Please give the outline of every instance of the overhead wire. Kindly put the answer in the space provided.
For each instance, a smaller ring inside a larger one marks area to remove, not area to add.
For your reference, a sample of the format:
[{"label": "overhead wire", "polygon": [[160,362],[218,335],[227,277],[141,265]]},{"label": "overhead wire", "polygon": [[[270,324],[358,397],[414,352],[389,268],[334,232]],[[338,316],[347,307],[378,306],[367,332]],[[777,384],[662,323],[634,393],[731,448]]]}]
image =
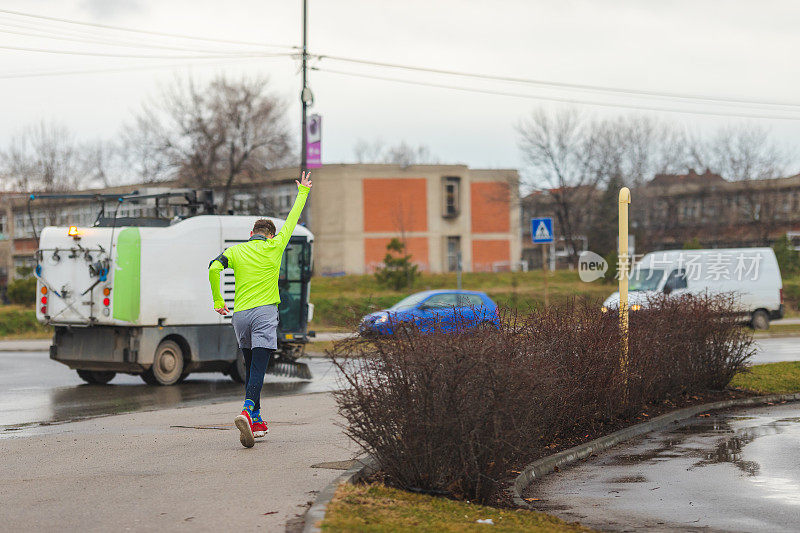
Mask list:
[{"label": "overhead wire", "polygon": [[697,110],[661,107],[635,104],[618,103],[572,98],[493,90],[429,82],[338,70],[315,66],[310,68],[317,71],[355,77],[414,85],[493,95],[575,104],[617,108],[702,115],[760,119],[789,120],[800,120],[800,115],[794,116],[728,112],[705,110]]},{"label": "overhead wire", "polygon": [[204,55],[155,55],[133,54],[126,54],[107,52],[97,52],[74,50],[62,50],[26,47],[21,47],[4,45],[0,45],[0,50],[6,50],[65,55],[93,56],[98,57],[132,58],[143,59],[179,59],[183,58],[196,59],[228,58],[245,57],[267,57],[275,55],[289,56],[296,55],[293,53],[288,53],[270,54],[262,52],[228,52],[216,54]]},{"label": "overhead wire", "polygon": [[[282,54],[263,54],[246,50],[200,50],[173,46],[161,43],[134,43],[101,39],[116,39],[117,35],[92,34],[88,28],[117,32],[124,32],[167,38],[261,47],[275,47],[296,50],[298,46],[206,37],[155,31],[41,15],[0,8],[0,14],[48,22],[49,27],[40,28],[15,25],[39,34],[26,36],[106,45],[183,51],[206,55],[150,55],[51,49],[0,45],[0,49],[26,52],[141,59],[229,59],[253,57],[273,57]],[[800,112],[800,103],[762,99],[738,98],[690,93],[649,90],[556,81],[481,73],[395,63],[334,55],[313,53],[308,55],[320,61],[329,60],[382,68],[402,70],[490,81],[530,85],[545,88],[659,99],[676,100],[691,104],[710,103],[717,105],[761,107],[777,112],[790,110],[773,108],[796,108]],[[638,104],[614,103],[583,99],[530,94],[411,80],[324,68],[318,66],[311,69],[335,74],[478,93],[599,106],[707,115],[786,120],[799,120],[796,116],[771,115],[758,113],[679,109]],[[77,26],[76,30],[84,32],[85,36],[67,33],[62,24]],[[96,71],[66,71],[51,74],[58,75],[100,72]],[[21,32],[0,29],[5,33],[25,35]],[[0,19],[0,25],[15,26]],[[296,57],[296,52],[281,55]],[[24,73],[7,77],[25,77]],[[26,22],[15,18],[14,22]]]},{"label": "overhead wire", "polygon": [[478,79],[535,85],[549,88],[566,89],[595,92],[614,93],[633,96],[706,101],[710,102],[741,105],[800,107],[800,102],[786,102],[756,99],[723,97],[717,96],[676,92],[654,91],[607,86],[561,82],[527,78],[479,73],[393,63],[325,54],[312,54],[308,56],[321,60],[330,60],[362,65],[404,70]]},{"label": "overhead wire", "polygon": [[153,31],[99,23],[95,23],[29,13],[6,9],[0,9],[0,13],[4,13],[17,16],[57,22],[66,24],[120,31],[158,36],[209,42],[267,47],[272,47],[288,49],[297,49],[297,46],[282,44],[237,40],[213,38],[196,36],[174,33]]},{"label": "overhead wire", "polygon": [[[21,19],[0,13],[0,25],[28,31],[32,31],[49,35],[66,36],[87,39],[112,39],[116,42],[120,41],[137,43],[144,42],[156,44],[172,45],[176,43],[177,39],[173,38],[124,33],[87,27],[75,27],[46,21]],[[222,46],[234,46],[240,48],[244,46],[250,49],[253,45],[233,45],[225,44]],[[188,43],[182,43],[186,45],[199,44],[200,43]],[[265,49],[262,45],[258,49]]]},{"label": "overhead wire", "polygon": [[130,71],[136,71],[151,70],[170,68],[199,67],[229,65],[233,62],[247,62],[259,60],[259,61],[265,57],[284,57],[284,54],[276,54],[272,56],[246,57],[240,58],[229,58],[222,61],[208,61],[164,64],[158,65],[130,65],[122,67],[99,68],[95,69],[70,70],[52,71],[26,72],[6,74],[0,74],[0,79],[18,79],[39,77],[60,76],[89,74],[118,73],[122,73]]},{"label": "overhead wire", "polygon": [[45,39],[66,41],[93,44],[99,44],[116,47],[142,48],[151,49],[181,51],[200,53],[233,53],[246,52],[243,50],[229,50],[215,49],[217,50],[169,46],[170,45],[127,42],[123,41],[116,41],[104,39],[93,39],[77,37],[66,35],[49,35],[42,33],[32,33],[6,29],[2,29],[1,26],[6,26],[4,22],[0,22],[0,33],[10,34],[41,39]]}]

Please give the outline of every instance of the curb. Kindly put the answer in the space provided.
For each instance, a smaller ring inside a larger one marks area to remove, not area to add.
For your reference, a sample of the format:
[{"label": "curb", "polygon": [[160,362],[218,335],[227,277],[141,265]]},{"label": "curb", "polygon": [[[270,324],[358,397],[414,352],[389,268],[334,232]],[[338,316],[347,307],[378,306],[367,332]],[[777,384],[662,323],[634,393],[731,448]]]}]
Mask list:
[{"label": "curb", "polygon": [[662,429],[675,422],[681,421],[702,413],[732,407],[763,404],[767,403],[800,400],[800,393],[775,395],[720,401],[686,408],[656,417],[651,420],[632,426],[533,462],[526,466],[515,480],[512,489],[512,494],[515,504],[520,507],[531,508],[521,495],[535,480],[553,472],[557,467],[569,465],[598,452],[603,451],[629,439],[657,430]]},{"label": "curb", "polygon": [[370,474],[377,470],[377,461],[371,456],[366,456],[361,458],[356,458],[356,464],[327,485],[317,496],[314,503],[308,510],[304,518],[305,526],[304,524],[303,533],[321,533],[319,525],[325,517],[326,509],[340,484],[355,484]]},{"label": "curb", "polygon": [[32,352],[49,351],[52,341],[49,339],[37,339],[33,340],[25,339],[19,339],[21,340],[0,341],[0,352]]}]

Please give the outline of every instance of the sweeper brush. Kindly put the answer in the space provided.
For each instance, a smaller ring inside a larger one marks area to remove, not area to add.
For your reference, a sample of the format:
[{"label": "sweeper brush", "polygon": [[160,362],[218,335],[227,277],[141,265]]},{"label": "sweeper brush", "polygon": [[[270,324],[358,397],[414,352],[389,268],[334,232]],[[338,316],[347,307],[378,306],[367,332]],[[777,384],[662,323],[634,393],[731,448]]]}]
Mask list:
[{"label": "sweeper brush", "polygon": [[266,373],[278,376],[289,377],[309,380],[313,379],[313,377],[308,364],[300,362],[279,356],[274,356],[270,362],[270,363]]}]

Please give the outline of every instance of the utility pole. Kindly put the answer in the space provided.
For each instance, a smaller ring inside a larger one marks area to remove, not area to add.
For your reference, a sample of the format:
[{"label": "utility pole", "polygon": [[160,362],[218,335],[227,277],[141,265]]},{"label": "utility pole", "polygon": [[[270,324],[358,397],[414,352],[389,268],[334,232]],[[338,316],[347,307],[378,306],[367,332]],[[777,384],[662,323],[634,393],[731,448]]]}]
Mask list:
[{"label": "utility pole", "polygon": [[301,101],[302,107],[301,130],[301,160],[300,169],[301,173],[306,170],[307,162],[307,109],[313,102],[313,97],[310,90],[307,85],[307,61],[308,57],[307,40],[307,0],[303,0],[302,41],[302,78]]}]

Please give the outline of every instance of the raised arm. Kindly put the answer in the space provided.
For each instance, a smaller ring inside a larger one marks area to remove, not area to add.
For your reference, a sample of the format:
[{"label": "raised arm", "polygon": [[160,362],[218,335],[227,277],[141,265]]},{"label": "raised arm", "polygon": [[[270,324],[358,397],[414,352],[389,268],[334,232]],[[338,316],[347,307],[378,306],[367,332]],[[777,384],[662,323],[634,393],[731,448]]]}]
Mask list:
[{"label": "raised arm", "polygon": [[226,315],[229,311],[220,291],[220,272],[224,269],[230,266],[230,259],[226,254],[229,250],[225,250],[222,254],[210,262],[209,267],[209,281],[210,283],[214,309],[221,315]]},{"label": "raised arm", "polygon": [[310,178],[311,172],[302,172],[300,181],[296,180],[298,188],[298,193],[294,204],[281,229],[273,240],[282,248],[286,246],[295,228],[305,204],[306,199],[309,195],[312,184]]}]

